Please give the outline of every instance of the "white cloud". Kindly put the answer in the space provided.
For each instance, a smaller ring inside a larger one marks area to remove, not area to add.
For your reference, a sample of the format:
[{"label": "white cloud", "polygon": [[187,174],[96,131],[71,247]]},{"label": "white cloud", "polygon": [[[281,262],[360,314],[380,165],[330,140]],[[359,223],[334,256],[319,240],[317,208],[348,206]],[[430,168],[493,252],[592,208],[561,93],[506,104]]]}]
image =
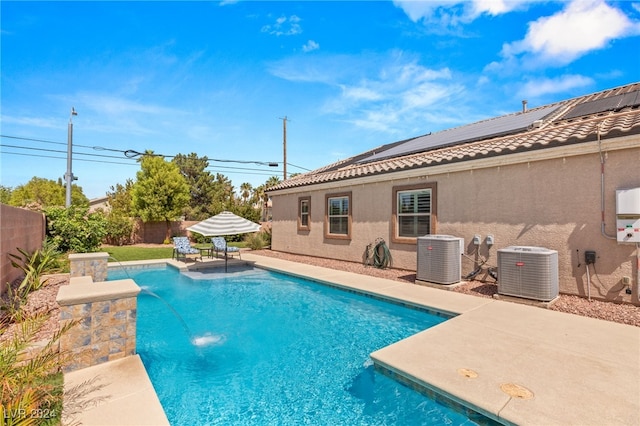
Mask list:
[{"label": "white cloud", "polygon": [[408,17],[414,22],[422,22],[433,30],[453,29],[460,26],[471,22],[483,15],[495,16],[506,13],[526,7],[533,0],[444,0],[422,1],[410,1],[394,0],[394,5],[403,10]]},{"label": "white cloud", "polygon": [[277,18],[274,24],[269,24],[262,27],[261,31],[272,35],[281,36],[287,36],[296,35],[302,33],[302,29],[299,23],[301,20],[297,15],[292,15],[289,17],[282,16]]},{"label": "white cloud", "polygon": [[329,85],[336,86],[339,81],[354,75],[355,72],[363,67],[363,58],[346,55],[302,55],[294,56],[277,61],[267,63],[267,68],[268,72],[277,77],[290,81],[300,82],[323,83]]},{"label": "white cloud", "polygon": [[579,75],[565,75],[555,78],[534,79],[527,81],[518,93],[523,98],[536,98],[545,95],[560,93],[564,93],[576,88],[586,87],[593,84],[594,80],[592,78]]},{"label": "white cloud", "polygon": [[463,84],[454,80],[453,72],[448,68],[430,68],[421,64],[418,57],[401,51],[394,51],[382,54],[342,55],[301,55],[270,64],[269,69],[272,74],[290,81],[309,83],[320,83],[324,85],[323,94],[334,93],[324,98],[318,98],[320,112],[362,129],[403,137],[440,129],[449,124],[457,124],[469,118],[463,116],[469,112],[457,103],[466,90]]},{"label": "white cloud", "polygon": [[[325,112],[341,115],[348,121],[359,127],[377,131],[404,134],[412,130],[404,127],[409,123],[418,121],[437,105],[449,98],[451,94],[461,91],[461,85],[451,82],[451,73],[447,68],[434,70],[421,66],[415,61],[399,63],[395,62],[391,65],[383,65],[377,75],[340,85],[340,94],[325,104]],[[439,105],[438,110],[442,111]]]},{"label": "white cloud", "polygon": [[517,8],[520,4],[525,2],[497,0],[474,0],[472,3],[472,11],[471,15],[477,17],[484,13],[490,15],[495,16],[509,12]]},{"label": "white cloud", "polygon": [[320,45],[316,42],[312,40],[309,40],[302,48],[304,52],[310,52],[316,50],[320,48]]},{"label": "white cloud", "polygon": [[7,115],[0,115],[0,121],[4,124],[15,124],[29,127],[33,127],[49,129],[57,129],[66,127],[66,121],[63,121],[58,118],[27,117],[19,117]]},{"label": "white cloud", "polygon": [[563,10],[555,15],[544,17],[530,23],[525,39],[503,45],[502,55],[506,60],[527,54],[533,55],[534,62],[550,63],[557,65],[565,65],[594,50],[602,49],[613,40],[637,33],[640,27],[638,22],[633,22],[620,10],[607,4],[602,0],[574,0]]}]

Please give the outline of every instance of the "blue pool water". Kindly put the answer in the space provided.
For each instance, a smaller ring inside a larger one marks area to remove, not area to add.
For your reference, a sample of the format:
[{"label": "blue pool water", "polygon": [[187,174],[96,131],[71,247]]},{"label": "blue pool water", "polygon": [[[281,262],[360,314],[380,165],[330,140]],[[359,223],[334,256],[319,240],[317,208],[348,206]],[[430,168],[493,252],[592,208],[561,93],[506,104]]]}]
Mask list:
[{"label": "blue pool water", "polygon": [[[138,297],[137,348],[167,415],[172,425],[298,424],[347,425],[472,425],[473,421],[375,371],[369,356],[371,352],[442,322],[444,318],[343,291],[286,275],[260,270],[236,270],[226,274],[219,272],[181,274],[171,268],[130,270],[128,274],[144,289],[158,295],[179,313],[184,323],[159,299],[144,292]],[[110,279],[126,278],[126,274],[110,272]]]}]

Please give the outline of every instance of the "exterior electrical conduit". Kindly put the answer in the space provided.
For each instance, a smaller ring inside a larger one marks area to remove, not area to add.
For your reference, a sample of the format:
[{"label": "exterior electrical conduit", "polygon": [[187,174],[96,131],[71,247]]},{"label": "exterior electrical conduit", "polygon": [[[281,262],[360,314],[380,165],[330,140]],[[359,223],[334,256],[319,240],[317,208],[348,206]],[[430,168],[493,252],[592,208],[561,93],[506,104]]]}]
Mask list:
[{"label": "exterior electrical conduit", "polygon": [[640,298],[640,243],[636,243],[636,296],[639,300]]},{"label": "exterior electrical conduit", "polygon": [[604,199],[605,175],[605,159],[602,151],[601,142],[601,138],[600,127],[601,123],[598,123],[597,128],[597,138],[601,167],[601,229],[601,233],[605,238],[610,239],[616,239],[616,237],[608,235],[605,230],[605,203]]}]

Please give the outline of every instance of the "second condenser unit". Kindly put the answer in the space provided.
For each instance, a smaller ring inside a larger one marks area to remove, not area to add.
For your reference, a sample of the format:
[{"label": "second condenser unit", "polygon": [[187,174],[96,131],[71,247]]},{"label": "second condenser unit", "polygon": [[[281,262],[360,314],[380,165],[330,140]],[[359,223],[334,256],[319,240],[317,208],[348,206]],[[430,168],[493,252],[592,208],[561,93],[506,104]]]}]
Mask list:
[{"label": "second condenser unit", "polygon": [[500,294],[544,301],[551,301],[559,295],[558,275],[558,255],[557,251],[541,247],[517,246],[511,246],[497,251],[498,272],[498,293]]},{"label": "second condenser unit", "polygon": [[452,284],[460,282],[461,278],[461,257],[464,250],[464,239],[448,235],[426,235],[417,239],[417,264],[416,279],[418,280],[442,284]]}]

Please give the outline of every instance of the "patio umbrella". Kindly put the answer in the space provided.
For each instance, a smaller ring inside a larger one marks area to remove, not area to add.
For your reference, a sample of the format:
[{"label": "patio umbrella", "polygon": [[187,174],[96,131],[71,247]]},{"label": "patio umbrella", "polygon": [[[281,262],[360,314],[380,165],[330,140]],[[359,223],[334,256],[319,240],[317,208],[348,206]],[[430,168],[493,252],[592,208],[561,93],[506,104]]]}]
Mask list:
[{"label": "patio umbrella", "polygon": [[[260,225],[227,211],[224,211],[218,214],[187,228],[189,231],[198,233],[204,236],[221,236],[242,234],[256,232],[260,230]],[[227,254],[225,251],[225,273],[227,270]]]}]

